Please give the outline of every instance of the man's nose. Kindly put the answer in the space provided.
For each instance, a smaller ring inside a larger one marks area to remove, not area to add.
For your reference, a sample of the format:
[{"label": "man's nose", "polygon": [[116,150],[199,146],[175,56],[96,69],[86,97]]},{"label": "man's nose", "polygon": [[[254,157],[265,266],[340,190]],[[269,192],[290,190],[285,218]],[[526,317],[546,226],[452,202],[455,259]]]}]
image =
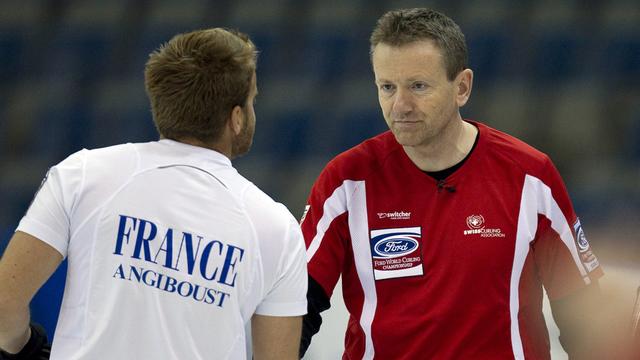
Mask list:
[{"label": "man's nose", "polygon": [[392,107],[392,111],[395,116],[401,117],[412,111],[413,107],[413,100],[410,92],[406,90],[402,89],[398,89],[395,95]]}]

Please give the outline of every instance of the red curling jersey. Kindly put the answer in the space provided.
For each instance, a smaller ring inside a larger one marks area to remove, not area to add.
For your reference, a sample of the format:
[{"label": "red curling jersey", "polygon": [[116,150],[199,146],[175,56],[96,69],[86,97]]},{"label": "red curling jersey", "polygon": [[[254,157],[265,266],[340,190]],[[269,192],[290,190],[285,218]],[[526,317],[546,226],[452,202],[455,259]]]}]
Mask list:
[{"label": "red curling jersey", "polygon": [[468,121],[480,129],[477,145],[464,164],[441,183],[416,167],[389,131],[368,140],[334,158],[321,173],[311,191],[301,226],[305,237],[309,275],[331,296],[338,279],[342,275],[343,297],[350,316],[346,332],[344,359],[550,359],[548,332],[542,311],[543,286],[551,300],[562,298],[602,275],[602,271],[585,237],[560,175],[547,156],[519,140],[480,123]]}]

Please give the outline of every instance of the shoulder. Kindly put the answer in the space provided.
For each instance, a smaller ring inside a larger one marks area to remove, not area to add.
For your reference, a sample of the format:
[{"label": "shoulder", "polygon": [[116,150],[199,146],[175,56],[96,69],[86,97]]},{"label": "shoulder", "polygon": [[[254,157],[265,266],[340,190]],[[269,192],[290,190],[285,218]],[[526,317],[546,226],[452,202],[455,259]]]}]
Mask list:
[{"label": "shoulder", "polygon": [[290,258],[296,254],[296,250],[304,249],[302,233],[297,221],[284,205],[275,201],[251,182],[242,194],[242,202],[249,220],[254,230],[257,241],[257,246],[265,271],[276,274],[284,258]]},{"label": "shoulder", "polygon": [[50,172],[57,173],[63,176],[84,176],[89,167],[93,172],[95,168],[112,168],[117,167],[122,168],[126,163],[126,159],[130,159],[133,151],[132,144],[123,144],[104,148],[94,149],[82,149],[72,154],[51,168]]},{"label": "shoulder", "polygon": [[339,154],[328,163],[322,172],[320,178],[327,177],[344,180],[350,179],[355,180],[365,178],[378,169],[396,152],[402,150],[401,146],[397,143],[393,135],[389,130],[383,133],[368,139],[357,145]]},{"label": "shoulder", "polygon": [[282,204],[276,201],[254,184],[235,171],[231,182],[228,176],[226,178],[230,191],[235,194],[252,225],[260,242],[267,242],[275,245],[286,240],[293,224],[298,223],[288,209]]},{"label": "shoulder", "polygon": [[81,170],[92,174],[96,172],[98,176],[113,175],[120,173],[133,167],[139,162],[135,145],[127,143],[103,148],[91,149],[83,149],[72,154],[58,164],[54,166],[54,169],[61,170]]},{"label": "shoulder", "polygon": [[88,150],[83,149],[71,155],[51,169],[51,173],[59,176],[61,185],[67,188],[74,193],[85,196],[88,190],[97,198],[102,198],[109,195],[122,184],[127,181],[140,166],[139,146],[145,144],[137,144],[127,143],[107,147]]},{"label": "shoulder", "polygon": [[529,174],[541,174],[547,171],[550,166],[553,167],[552,161],[548,155],[523,141],[513,136],[480,123],[475,123],[481,131],[480,135],[483,139],[488,157],[495,159],[523,172]]},{"label": "shoulder", "polygon": [[289,210],[282,204],[276,201],[252,183],[246,180],[246,185],[241,194],[241,200],[251,218],[252,222],[258,226],[257,230],[262,230],[261,225],[271,229],[283,231],[290,225],[290,221],[293,217]]},{"label": "shoulder", "polygon": [[123,166],[131,160],[138,160],[139,147],[149,146],[146,144],[125,143],[107,147],[85,150],[86,154],[86,160],[93,163],[90,165],[99,166]]}]

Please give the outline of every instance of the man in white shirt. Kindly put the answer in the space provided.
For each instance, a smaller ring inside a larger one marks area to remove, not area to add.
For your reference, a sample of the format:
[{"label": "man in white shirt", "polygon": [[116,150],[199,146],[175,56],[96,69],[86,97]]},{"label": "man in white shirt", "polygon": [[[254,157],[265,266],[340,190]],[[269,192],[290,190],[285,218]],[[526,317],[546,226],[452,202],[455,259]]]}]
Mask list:
[{"label": "man in white shirt", "polygon": [[21,221],[0,262],[0,355],[8,359],[49,358],[45,335],[37,326],[29,325],[29,301],[64,258],[68,258],[68,272],[63,301],[51,351],[51,359],[248,359],[297,359],[302,317],[306,312],[306,268],[302,235],[294,218],[284,206],[274,201],[234,170],[230,160],[249,151],[255,127],[253,104],[256,93],[256,49],[246,35],[217,28],[178,35],[151,55],[145,70],[145,83],[160,141],[118,145],[101,149],[79,151],[50,169],[29,210]]}]

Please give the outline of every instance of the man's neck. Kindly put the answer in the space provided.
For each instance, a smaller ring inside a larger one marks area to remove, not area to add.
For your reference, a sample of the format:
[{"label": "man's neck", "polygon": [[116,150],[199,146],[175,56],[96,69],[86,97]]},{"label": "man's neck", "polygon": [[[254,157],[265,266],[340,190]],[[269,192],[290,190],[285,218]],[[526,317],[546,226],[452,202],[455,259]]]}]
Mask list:
[{"label": "man's neck", "polygon": [[416,146],[403,146],[404,150],[412,162],[420,169],[424,171],[431,172],[439,171],[454,166],[465,158],[471,150],[478,132],[478,129],[473,125],[460,119],[451,124],[451,126],[443,131],[435,141],[427,144]]},{"label": "man's neck", "polygon": [[189,138],[185,137],[174,140],[176,141],[187,144],[213,150],[222,154],[231,159],[231,155],[232,151],[231,148],[231,144],[228,144],[228,146],[224,146],[222,141],[206,143],[194,138]]}]

